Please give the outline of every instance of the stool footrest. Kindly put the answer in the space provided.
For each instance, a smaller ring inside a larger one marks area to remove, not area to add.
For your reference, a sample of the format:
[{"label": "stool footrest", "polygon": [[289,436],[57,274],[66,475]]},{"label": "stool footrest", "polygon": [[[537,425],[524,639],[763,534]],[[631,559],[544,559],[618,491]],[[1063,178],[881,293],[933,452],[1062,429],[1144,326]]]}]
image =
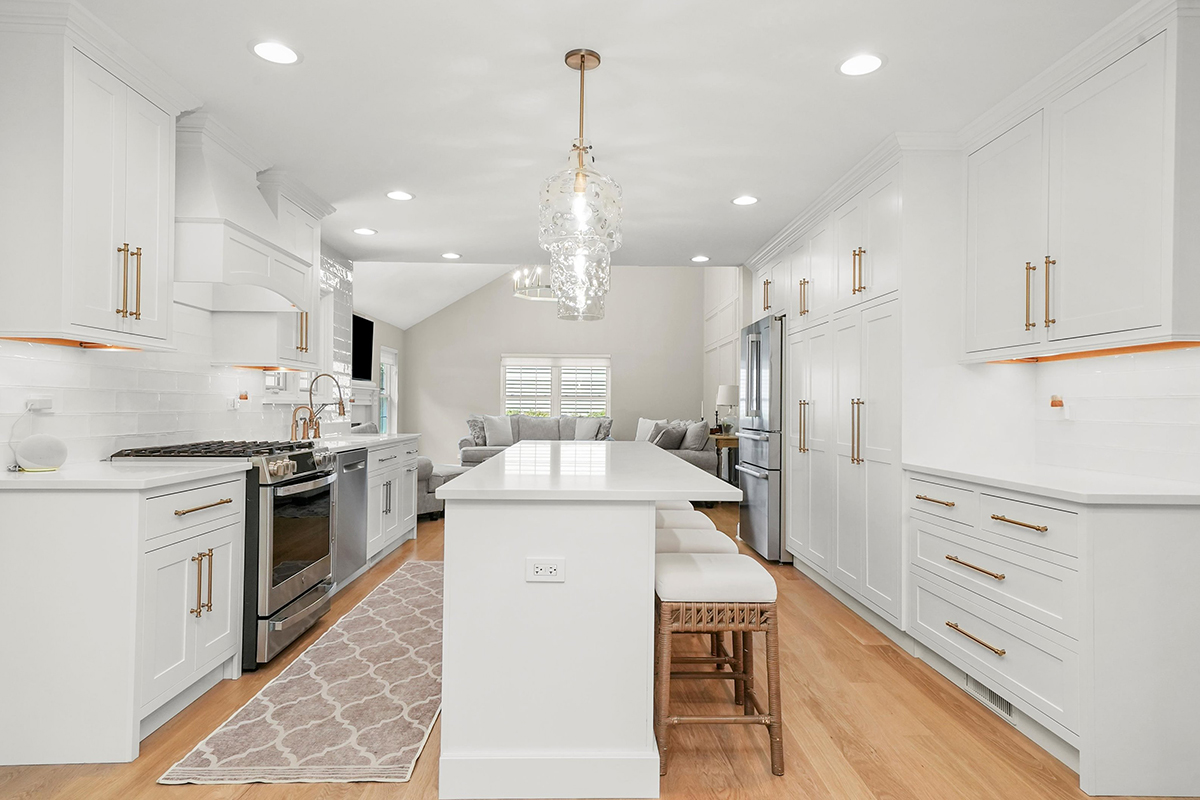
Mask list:
[{"label": "stool footrest", "polygon": [[666,721],[669,725],[682,724],[744,724],[771,725],[775,721],[772,717],[765,715],[756,715],[750,716],[738,715],[736,716],[678,716],[668,717]]}]

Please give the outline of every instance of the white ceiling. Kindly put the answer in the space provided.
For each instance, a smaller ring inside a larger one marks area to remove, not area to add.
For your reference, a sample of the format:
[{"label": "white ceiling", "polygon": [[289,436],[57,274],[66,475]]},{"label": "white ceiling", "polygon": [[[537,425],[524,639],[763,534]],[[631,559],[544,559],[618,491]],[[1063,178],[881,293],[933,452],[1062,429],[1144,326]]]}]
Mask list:
[{"label": "white ceiling", "polygon": [[404,263],[357,261],[354,265],[354,310],[406,329],[468,294],[513,270],[512,266],[490,264]]},{"label": "white ceiling", "polygon": [[[537,194],[544,177],[562,166],[577,124],[577,74],[562,64],[563,53],[578,46],[599,50],[604,64],[588,76],[587,132],[602,168],[625,189],[624,245],[613,264],[677,265],[702,252],[716,264],[740,264],[886,136],[895,131],[957,131],[1136,3],[1132,0],[774,0],[610,0],[601,4],[555,0],[421,2],[298,0],[81,0],[87,7],[202,100],[208,109],[279,167],[289,171],[338,208],[323,225],[323,238],[354,261],[429,263],[452,250],[473,264],[540,263],[544,255],[536,245]],[[264,39],[282,40],[303,54],[297,66],[272,65],[253,56],[248,45]],[[835,69],[847,56],[871,51],[887,58],[882,71],[849,79]],[[755,206],[735,207],[728,200],[746,192],[762,199]],[[416,194],[414,201],[396,202],[383,196],[396,187]],[[368,238],[351,233],[364,225],[380,232]]]}]

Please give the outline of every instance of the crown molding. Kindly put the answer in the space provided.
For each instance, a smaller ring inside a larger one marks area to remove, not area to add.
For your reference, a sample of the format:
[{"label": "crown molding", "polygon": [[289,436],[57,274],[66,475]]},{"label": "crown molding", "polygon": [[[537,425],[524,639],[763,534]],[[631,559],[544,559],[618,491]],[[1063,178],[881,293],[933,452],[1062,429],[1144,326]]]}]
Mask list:
[{"label": "crown molding", "polygon": [[1200,0],[1144,0],[1061,58],[1037,76],[964,127],[959,134],[965,148],[970,152],[985,144],[1001,132],[1017,124],[1055,97],[1152,37],[1164,31],[1175,17],[1200,17]]},{"label": "crown molding", "polygon": [[200,139],[205,137],[211,140],[219,147],[233,155],[256,173],[262,172],[270,167],[270,162],[255,150],[239,136],[209,113],[202,108],[179,117],[176,127],[180,146],[188,145],[190,138]]},{"label": "crown molding", "polygon": [[[285,195],[307,213],[319,220],[332,214],[336,209],[321,197],[285,170],[274,168],[270,168],[259,173],[258,178],[260,188],[271,192]],[[279,209],[274,209],[277,215]]]},{"label": "crown molding", "polygon": [[107,69],[174,117],[183,112],[200,106],[201,101],[123,39],[113,30],[76,2],[47,2],[43,0],[0,0],[0,31],[26,33],[62,35]]}]

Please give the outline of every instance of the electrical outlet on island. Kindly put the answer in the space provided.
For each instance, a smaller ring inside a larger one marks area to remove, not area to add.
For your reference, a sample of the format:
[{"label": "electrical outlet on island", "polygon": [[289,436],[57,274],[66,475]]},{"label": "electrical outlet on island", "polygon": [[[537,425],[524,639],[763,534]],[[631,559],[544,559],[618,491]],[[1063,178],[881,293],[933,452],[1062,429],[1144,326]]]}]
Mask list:
[{"label": "electrical outlet on island", "polygon": [[565,582],[565,558],[529,557],[526,560],[526,571],[525,578],[526,582]]}]

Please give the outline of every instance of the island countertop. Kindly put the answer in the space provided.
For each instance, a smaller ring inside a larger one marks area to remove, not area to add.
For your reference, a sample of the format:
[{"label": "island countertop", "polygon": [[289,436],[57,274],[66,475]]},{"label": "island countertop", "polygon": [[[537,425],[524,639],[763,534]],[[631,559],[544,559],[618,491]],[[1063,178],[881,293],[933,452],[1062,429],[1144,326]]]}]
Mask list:
[{"label": "island countertop", "polygon": [[444,500],[555,500],[634,501],[679,500],[708,501],[741,501],[741,490],[648,442],[526,441],[520,441],[437,489],[436,496]]}]

